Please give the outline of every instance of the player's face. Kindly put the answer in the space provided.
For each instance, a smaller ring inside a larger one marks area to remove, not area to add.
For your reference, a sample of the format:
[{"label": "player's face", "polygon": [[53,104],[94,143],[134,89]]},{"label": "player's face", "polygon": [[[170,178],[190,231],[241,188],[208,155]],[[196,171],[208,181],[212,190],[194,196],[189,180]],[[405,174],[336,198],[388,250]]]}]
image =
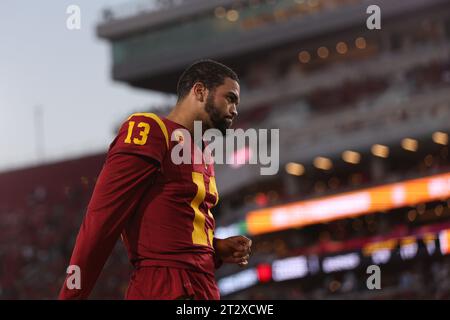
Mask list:
[{"label": "player's face", "polygon": [[239,103],[240,91],[239,83],[229,78],[226,78],[223,85],[217,87],[214,91],[210,92],[205,104],[205,110],[207,114],[207,123],[210,128],[215,128],[221,131],[225,136],[226,129],[230,128],[234,119],[237,115],[237,107]]}]

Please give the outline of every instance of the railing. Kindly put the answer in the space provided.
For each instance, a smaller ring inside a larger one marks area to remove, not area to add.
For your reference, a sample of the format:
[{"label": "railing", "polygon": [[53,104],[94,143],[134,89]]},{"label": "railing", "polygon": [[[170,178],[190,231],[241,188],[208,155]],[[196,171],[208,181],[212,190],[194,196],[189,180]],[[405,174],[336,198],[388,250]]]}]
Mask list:
[{"label": "railing", "polygon": [[297,147],[307,144],[318,144],[325,139],[329,141],[330,139],[341,140],[347,135],[354,135],[355,132],[371,135],[385,128],[392,128],[399,127],[402,123],[407,124],[415,123],[415,126],[411,126],[412,134],[416,126],[420,127],[428,123],[436,122],[449,116],[450,104],[450,90],[446,88],[428,93],[412,96],[406,101],[380,106],[369,112],[362,110],[349,110],[337,114],[320,116],[309,121],[309,125],[303,128],[283,128],[285,129],[280,140],[280,149],[292,147],[292,141],[298,141]]},{"label": "railing", "polygon": [[318,89],[327,89],[335,87],[337,83],[343,83],[346,81],[357,81],[370,77],[381,77],[409,70],[417,66],[425,65],[433,61],[445,61],[450,55],[450,43],[445,43],[440,45],[419,47],[413,50],[407,52],[393,53],[386,52],[378,56],[359,63],[350,63],[330,66],[326,71],[312,74],[306,76],[300,75],[289,77],[283,80],[279,80],[257,89],[245,93],[242,98],[241,106],[241,110],[249,110],[262,104],[267,104],[273,102],[278,102],[287,97],[300,96],[311,92]]},{"label": "railing", "polygon": [[102,14],[102,18],[103,22],[109,22],[107,21],[122,19],[145,13],[153,12],[170,9],[177,7],[189,1],[190,0],[134,0],[114,7],[114,8],[111,7],[103,9]]},{"label": "railing", "polygon": [[[211,53],[211,55],[222,54],[231,48],[236,52],[237,48],[244,42],[252,43],[260,37],[266,37],[268,26],[285,25],[308,18],[310,23],[321,22],[320,15],[324,13],[342,15],[344,8],[350,8],[363,0],[341,0],[332,7],[329,3],[337,0],[322,0],[314,2],[305,2],[301,5],[294,0],[261,1],[258,6],[245,5],[238,7],[233,7],[232,0],[210,0],[208,11],[204,4],[209,2],[200,0],[190,2],[183,0],[176,5],[187,10],[170,10],[174,11],[183,11],[173,21],[162,28],[145,28],[144,18],[139,26],[140,32],[132,36],[120,37],[113,42],[113,62],[115,66],[134,61],[175,61],[186,56],[197,57],[204,54],[206,49],[221,48],[218,53]],[[122,9],[108,9],[106,17],[110,21],[116,20],[120,17],[131,16],[130,8],[126,7]],[[236,8],[237,14],[236,18],[230,18],[227,13],[219,14],[213,13],[216,3],[225,8]],[[140,10],[134,11],[136,15],[169,8],[173,9],[177,6],[170,7],[164,6],[160,7],[147,5]],[[195,15],[188,7],[199,6],[203,4],[203,14]],[[147,26],[154,22],[149,17]],[[222,49],[224,43],[228,43],[226,47]],[[119,16],[113,12],[121,12]],[[171,12],[165,12],[169,17]],[[171,19],[166,20],[161,19],[160,23]],[[306,27],[308,22],[303,22]]]}]

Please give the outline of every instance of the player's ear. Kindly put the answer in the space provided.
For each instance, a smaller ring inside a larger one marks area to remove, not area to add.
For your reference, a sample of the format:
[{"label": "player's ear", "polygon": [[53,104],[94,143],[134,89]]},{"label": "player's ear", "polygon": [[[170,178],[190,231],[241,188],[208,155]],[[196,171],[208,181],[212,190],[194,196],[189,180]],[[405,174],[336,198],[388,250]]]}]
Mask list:
[{"label": "player's ear", "polygon": [[206,99],[208,92],[207,88],[205,86],[202,82],[196,82],[193,86],[193,93],[197,101],[202,102],[204,102]]}]

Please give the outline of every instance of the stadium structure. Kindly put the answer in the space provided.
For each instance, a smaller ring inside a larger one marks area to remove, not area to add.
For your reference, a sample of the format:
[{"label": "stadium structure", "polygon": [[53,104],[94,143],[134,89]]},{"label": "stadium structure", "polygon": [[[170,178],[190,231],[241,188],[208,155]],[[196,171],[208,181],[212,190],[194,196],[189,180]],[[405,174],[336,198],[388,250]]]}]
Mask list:
[{"label": "stadium structure", "polygon": [[[449,299],[450,295],[450,166],[448,158],[448,136],[450,126],[450,0],[369,1],[355,0],[169,0],[163,1],[134,1],[116,8],[105,9],[97,29],[98,36],[110,42],[112,55],[112,78],[135,87],[175,94],[177,77],[188,64],[202,58],[212,58],[227,64],[239,73],[241,87],[241,100],[236,128],[280,129],[280,169],[277,175],[261,176],[259,165],[245,165],[257,151],[247,147],[235,154],[235,164],[215,166],[220,200],[215,212],[217,237],[245,234],[252,238],[254,253],[247,268],[225,265],[216,272],[223,299],[387,299],[410,298]],[[0,174],[0,233],[5,239],[18,237],[22,240],[0,249],[0,260],[5,261],[0,276],[0,297],[15,298],[53,297],[63,278],[62,274],[94,183],[104,159],[104,154]],[[128,261],[119,243],[97,284],[93,297],[121,298],[128,281]],[[381,8],[381,30],[369,30],[366,25],[367,7],[375,4]],[[367,286],[372,264],[381,270],[380,288]],[[61,247],[51,247],[57,241]]]}]

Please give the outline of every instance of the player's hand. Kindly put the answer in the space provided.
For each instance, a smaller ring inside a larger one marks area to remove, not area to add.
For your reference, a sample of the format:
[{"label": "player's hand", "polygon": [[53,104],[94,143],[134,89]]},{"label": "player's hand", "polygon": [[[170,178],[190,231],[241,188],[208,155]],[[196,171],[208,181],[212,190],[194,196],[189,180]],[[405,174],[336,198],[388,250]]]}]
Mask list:
[{"label": "player's hand", "polygon": [[252,241],[244,236],[234,236],[224,239],[219,239],[215,238],[214,245],[217,257],[221,259],[225,263],[233,263],[237,264],[242,267],[246,266],[248,264],[248,260],[251,254],[251,249]]}]

